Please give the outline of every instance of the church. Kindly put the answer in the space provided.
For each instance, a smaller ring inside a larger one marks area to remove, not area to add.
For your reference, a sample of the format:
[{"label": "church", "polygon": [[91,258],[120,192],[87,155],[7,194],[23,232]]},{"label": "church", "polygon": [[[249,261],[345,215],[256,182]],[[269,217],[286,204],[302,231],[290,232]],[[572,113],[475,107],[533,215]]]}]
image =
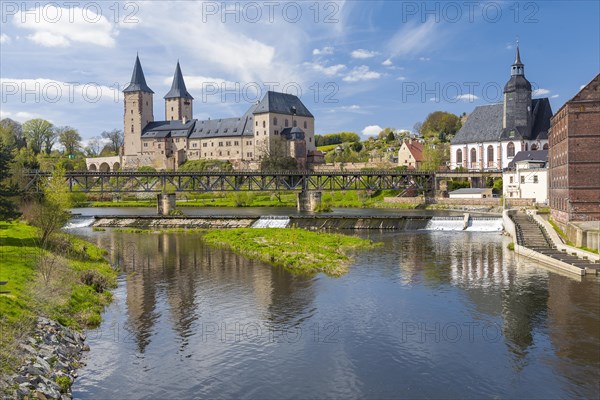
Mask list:
[{"label": "church", "polygon": [[469,170],[498,170],[506,168],[518,152],[523,151],[548,150],[548,134],[552,112],[550,103],[548,98],[532,99],[532,88],[530,82],[525,78],[524,65],[521,60],[519,48],[517,45],[515,60],[511,68],[511,76],[503,90],[504,103],[479,106],[474,109],[463,126],[451,141],[451,158],[450,165],[451,169],[462,168]]},{"label": "church", "polygon": [[291,157],[297,161],[299,168],[305,168],[317,155],[314,138],[314,117],[297,96],[268,90],[261,100],[251,105],[243,115],[238,117],[201,120],[193,119],[193,97],[187,90],[179,62],[176,66],[171,88],[164,98],[165,120],[154,120],[154,93],[146,82],[139,56],[135,60],[131,81],[124,91],[124,144],[121,154],[105,162],[99,158],[87,160],[88,169],[95,170],[136,169],[147,165],[160,170],[175,170],[187,160],[215,160],[230,161],[236,169],[256,168],[265,157]]}]

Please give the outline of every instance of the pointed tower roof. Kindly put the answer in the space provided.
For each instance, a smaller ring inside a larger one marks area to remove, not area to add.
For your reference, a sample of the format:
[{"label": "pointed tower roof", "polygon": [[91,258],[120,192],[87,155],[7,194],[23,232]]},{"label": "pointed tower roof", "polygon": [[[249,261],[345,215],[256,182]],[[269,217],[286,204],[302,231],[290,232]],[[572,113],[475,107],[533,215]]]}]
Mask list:
[{"label": "pointed tower roof", "polygon": [[178,60],[174,75],[172,85],[170,90],[164,97],[165,99],[174,98],[182,98],[189,99],[193,100],[193,97],[189,93],[186,88],[186,87],[181,70],[180,65]]},{"label": "pointed tower roof", "polygon": [[525,65],[521,62],[519,46],[517,43],[516,52],[516,56],[515,61],[513,65]]},{"label": "pointed tower roof", "polygon": [[150,89],[146,83],[144,75],[140,61],[138,55],[136,55],[136,59],[134,67],[130,84],[123,90],[124,93],[141,91],[153,94],[154,92]]}]

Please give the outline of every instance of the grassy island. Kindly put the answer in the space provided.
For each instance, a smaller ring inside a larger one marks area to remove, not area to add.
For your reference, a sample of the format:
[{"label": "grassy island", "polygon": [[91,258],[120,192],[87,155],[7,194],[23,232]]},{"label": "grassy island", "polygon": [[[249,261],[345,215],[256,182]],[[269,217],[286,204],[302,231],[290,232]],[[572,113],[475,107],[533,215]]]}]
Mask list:
[{"label": "grassy island", "polygon": [[355,251],[372,248],[376,246],[372,241],[340,234],[324,233],[318,233],[296,228],[283,229],[271,228],[256,229],[252,228],[236,228],[223,230],[211,230],[204,234],[203,238],[206,243],[213,246],[229,248],[239,254],[274,264],[283,266],[292,272],[310,274],[322,272],[330,276],[340,276],[347,272],[348,265],[351,260],[350,254]]},{"label": "grassy island", "polygon": [[36,228],[21,222],[6,223],[0,221],[0,281],[7,281],[5,285],[0,286],[0,290],[8,292],[0,295],[0,372],[10,372],[14,367],[19,365],[14,343],[17,338],[28,333],[36,316],[41,315],[55,320],[66,326],[77,329],[99,326],[103,309],[112,299],[110,291],[105,289],[115,286],[117,273],[104,258],[105,252],[94,245],[72,235],[58,233],[53,239],[54,243],[45,251],[38,244],[38,232]]}]

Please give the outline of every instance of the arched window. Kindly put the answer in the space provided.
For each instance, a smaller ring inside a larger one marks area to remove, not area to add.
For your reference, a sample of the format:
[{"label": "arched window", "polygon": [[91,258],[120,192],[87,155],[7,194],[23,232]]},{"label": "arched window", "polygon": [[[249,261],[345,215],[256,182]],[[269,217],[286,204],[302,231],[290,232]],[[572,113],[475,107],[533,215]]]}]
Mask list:
[{"label": "arched window", "polygon": [[476,163],[477,159],[476,153],[476,149],[474,148],[472,148],[470,152],[470,160],[472,164]]},{"label": "arched window", "polygon": [[513,142],[509,142],[507,146],[507,157],[514,157],[515,153],[515,147]]},{"label": "arched window", "polygon": [[525,151],[528,151],[528,143],[525,143],[525,148],[524,146]]},{"label": "arched window", "polygon": [[459,148],[456,152],[456,163],[458,164],[462,164],[463,161],[462,156],[462,150],[460,149]]},{"label": "arched window", "polygon": [[494,152],[492,144],[487,147],[487,155],[488,167],[492,167],[493,166],[494,158]]},{"label": "arched window", "polygon": [[539,150],[538,149],[538,145],[536,144],[532,144],[531,149],[533,151]]},{"label": "arched window", "polygon": [[289,123],[287,119],[285,119],[284,123],[286,128],[287,127],[289,126]]},{"label": "arched window", "polygon": [[543,145],[543,150],[548,150],[549,148],[549,147],[548,143],[547,143]]}]

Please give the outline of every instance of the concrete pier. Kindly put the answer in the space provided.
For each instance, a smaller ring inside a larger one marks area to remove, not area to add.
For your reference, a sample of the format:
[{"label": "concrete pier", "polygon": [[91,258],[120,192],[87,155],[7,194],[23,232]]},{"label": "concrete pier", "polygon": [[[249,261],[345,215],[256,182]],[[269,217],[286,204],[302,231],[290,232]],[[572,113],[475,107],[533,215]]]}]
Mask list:
[{"label": "concrete pier", "polygon": [[321,205],[322,197],[322,192],[318,191],[310,191],[301,191],[297,196],[297,207],[298,211],[303,212],[312,212],[316,210]]},{"label": "concrete pier", "polygon": [[170,212],[175,209],[176,205],[176,196],[173,192],[169,194],[157,194],[157,211],[158,215],[165,216],[170,215]]}]

